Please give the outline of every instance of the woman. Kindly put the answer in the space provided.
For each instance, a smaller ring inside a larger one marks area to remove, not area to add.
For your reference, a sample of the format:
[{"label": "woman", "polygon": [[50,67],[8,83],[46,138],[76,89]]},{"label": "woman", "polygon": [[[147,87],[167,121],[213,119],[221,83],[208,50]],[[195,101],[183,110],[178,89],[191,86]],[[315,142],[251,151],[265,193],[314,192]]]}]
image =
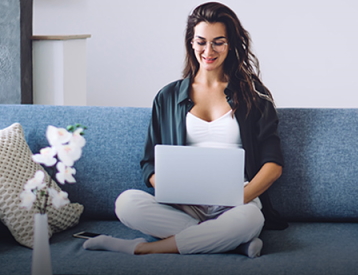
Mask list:
[{"label": "woman", "polygon": [[202,253],[216,253],[235,250],[250,257],[260,256],[262,242],[258,237],[266,221],[266,228],[283,228],[287,225],[278,219],[278,215],[272,208],[266,190],[281,176],[283,162],[277,130],[278,121],[271,94],[263,85],[259,79],[258,61],[250,49],[250,40],[248,32],[244,29],[234,12],[222,4],[212,2],[198,6],[188,18],[185,41],[186,45],[186,63],[183,74],[184,78],[168,85],[159,92],[154,100],[151,121],[146,142],[144,156],[141,162],[144,178],[148,187],[155,187],[154,158],[154,145],[162,144],[201,146],[242,147],[246,151],[245,173],[248,181],[244,189],[244,205],[235,207],[213,206],[169,205],[157,203],[152,195],[140,190],[127,190],[120,195],[116,202],[116,214],[121,221],[129,227],[162,239],[155,242],[147,242],[143,239],[126,240],[103,236],[86,241],[83,246],[87,249],[101,249],[138,254],[161,253],[179,253],[183,254]]}]

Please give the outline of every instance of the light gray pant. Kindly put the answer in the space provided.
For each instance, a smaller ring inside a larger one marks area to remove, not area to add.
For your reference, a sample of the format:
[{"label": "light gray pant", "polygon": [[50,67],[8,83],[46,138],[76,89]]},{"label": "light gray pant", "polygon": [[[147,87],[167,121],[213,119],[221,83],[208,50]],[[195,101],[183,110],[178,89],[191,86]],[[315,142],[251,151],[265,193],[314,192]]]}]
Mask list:
[{"label": "light gray pant", "polygon": [[249,241],[260,235],[264,222],[264,218],[261,212],[261,204],[258,198],[247,204],[239,206],[229,209],[214,219],[207,220],[200,223],[200,219],[191,216],[196,216],[189,211],[186,212],[185,206],[181,210],[169,205],[158,203],[152,195],[146,192],[139,190],[127,190],[117,198],[115,211],[117,216],[121,222],[130,228],[141,231],[142,233],[163,239],[174,235],[178,250],[182,254],[207,253],[218,253],[233,250],[241,244]]}]

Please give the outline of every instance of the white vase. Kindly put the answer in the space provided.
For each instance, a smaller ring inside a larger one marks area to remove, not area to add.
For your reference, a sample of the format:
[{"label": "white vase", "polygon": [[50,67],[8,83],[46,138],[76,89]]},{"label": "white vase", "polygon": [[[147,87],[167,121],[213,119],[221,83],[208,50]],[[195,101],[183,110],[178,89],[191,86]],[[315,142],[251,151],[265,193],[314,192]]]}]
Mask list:
[{"label": "white vase", "polygon": [[49,242],[48,231],[48,219],[47,214],[34,214],[34,240],[32,258],[32,275],[51,275],[52,273],[51,259]]}]

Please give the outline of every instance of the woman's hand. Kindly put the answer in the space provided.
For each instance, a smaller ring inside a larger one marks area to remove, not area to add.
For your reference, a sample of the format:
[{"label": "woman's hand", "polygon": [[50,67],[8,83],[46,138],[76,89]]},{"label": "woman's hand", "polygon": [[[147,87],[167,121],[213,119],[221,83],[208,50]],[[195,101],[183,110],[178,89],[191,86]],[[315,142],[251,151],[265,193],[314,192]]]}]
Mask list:
[{"label": "woman's hand", "polygon": [[152,174],[150,178],[149,177],[149,181],[153,188],[155,188],[155,174]]},{"label": "woman's hand", "polygon": [[264,192],[281,176],[282,172],[282,166],[279,165],[275,163],[270,162],[264,164],[259,171],[255,176],[250,182],[250,183],[245,186],[244,191],[244,202],[245,204],[251,201],[260,195]]}]

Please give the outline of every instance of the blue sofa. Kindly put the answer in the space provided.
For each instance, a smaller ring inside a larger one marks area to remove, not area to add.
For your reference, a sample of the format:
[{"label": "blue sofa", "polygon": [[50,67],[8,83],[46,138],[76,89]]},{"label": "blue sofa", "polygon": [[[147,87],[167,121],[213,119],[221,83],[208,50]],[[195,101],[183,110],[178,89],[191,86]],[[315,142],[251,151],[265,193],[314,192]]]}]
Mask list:
[{"label": "blue sofa", "polygon": [[[358,109],[278,109],[280,121],[279,128],[286,165],[282,177],[270,188],[269,192],[273,205],[289,223],[289,227],[282,231],[263,231],[261,235],[264,245],[261,258],[252,259],[233,253],[206,255],[153,255],[135,256],[103,251],[87,251],[82,248],[83,240],[71,237],[73,233],[85,230],[125,238],[145,237],[149,242],[155,239],[127,228],[116,219],[114,212],[114,201],[122,191],[132,188],[143,189],[153,194],[153,189],[148,189],[143,182],[139,165],[151,112],[150,108],[110,107],[89,107],[22,105],[0,105],[0,130],[17,121],[23,126],[26,138],[31,149],[35,154],[47,144],[45,132],[47,125],[62,127],[78,122],[89,127],[86,136],[87,141],[82,157],[75,165],[77,184],[64,186],[72,202],[78,202],[85,206],[79,225],[54,235],[50,240],[53,274],[256,274],[345,274],[358,274]],[[4,225],[0,224],[0,273],[5,275],[10,274],[30,274],[32,250],[18,244]]]}]

